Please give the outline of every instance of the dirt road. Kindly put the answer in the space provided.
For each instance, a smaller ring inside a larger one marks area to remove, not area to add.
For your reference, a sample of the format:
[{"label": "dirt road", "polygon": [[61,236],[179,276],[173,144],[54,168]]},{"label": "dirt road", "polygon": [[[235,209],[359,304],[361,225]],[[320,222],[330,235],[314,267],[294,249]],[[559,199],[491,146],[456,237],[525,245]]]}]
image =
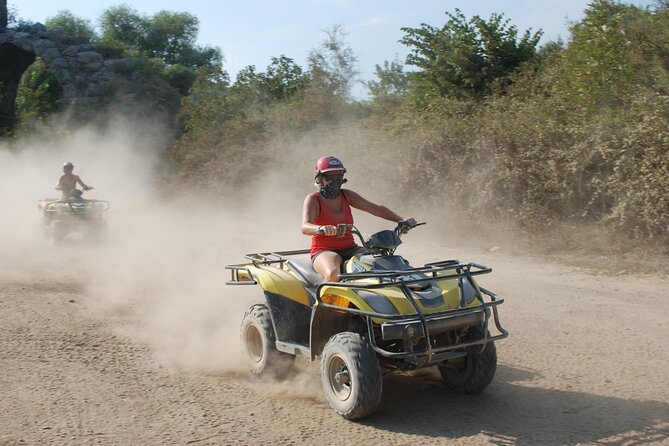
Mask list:
[{"label": "dirt road", "polygon": [[[451,252],[452,257],[492,264],[495,272],[481,283],[507,298],[500,315],[511,337],[498,343],[499,368],[493,384],[480,396],[462,396],[446,391],[432,371],[385,377],[382,404],[377,414],[361,422],[348,422],[335,415],[320,393],[317,364],[300,363],[294,379],[279,383],[254,380],[243,371],[237,359],[237,329],[244,307],[258,297],[258,290],[232,291],[224,285],[224,255],[214,256],[205,263],[218,274],[205,288],[192,285],[202,268],[180,263],[179,273],[159,277],[154,273],[166,267],[159,251],[143,264],[129,269],[103,249],[73,243],[59,249],[41,244],[6,253],[0,260],[0,445],[316,445],[410,445],[449,444],[480,445],[669,444],[669,280],[625,275],[610,277],[498,252]],[[424,260],[435,260],[445,247],[436,244]],[[183,248],[186,260],[200,246]],[[141,258],[128,247],[124,259]]]}]

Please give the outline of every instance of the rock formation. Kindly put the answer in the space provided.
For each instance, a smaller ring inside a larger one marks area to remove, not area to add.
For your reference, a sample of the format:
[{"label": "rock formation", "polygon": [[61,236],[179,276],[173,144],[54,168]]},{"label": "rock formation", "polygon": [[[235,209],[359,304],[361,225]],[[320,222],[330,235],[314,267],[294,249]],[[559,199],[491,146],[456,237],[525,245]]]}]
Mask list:
[{"label": "rock formation", "polygon": [[[79,109],[100,106],[113,94],[113,80],[128,74],[131,68],[129,59],[104,59],[100,53],[94,51],[88,39],[65,36],[56,31],[48,31],[44,25],[38,23],[30,26],[13,29],[2,27],[0,22],[0,131],[13,128],[15,121],[15,101],[19,82],[24,72],[39,56],[47,67],[53,69],[62,90],[61,106]],[[5,13],[6,18],[6,1],[3,0]]]}]

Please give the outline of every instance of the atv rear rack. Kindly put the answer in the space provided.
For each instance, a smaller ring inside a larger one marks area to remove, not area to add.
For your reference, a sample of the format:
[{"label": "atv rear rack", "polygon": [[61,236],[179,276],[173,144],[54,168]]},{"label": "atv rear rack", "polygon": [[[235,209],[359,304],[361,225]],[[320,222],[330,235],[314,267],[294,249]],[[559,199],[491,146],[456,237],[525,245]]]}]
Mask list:
[{"label": "atv rear rack", "polygon": [[[287,260],[286,256],[302,255],[311,253],[309,249],[302,250],[284,251],[279,252],[259,253],[248,254],[243,257],[250,260],[254,267],[258,267],[264,265],[279,264],[280,269]],[[231,280],[226,281],[226,285],[257,285],[256,281],[252,279],[252,275],[248,267],[248,263],[239,264],[226,265],[225,269],[231,270]],[[241,276],[240,272],[245,272]]]},{"label": "atv rear rack", "polygon": [[282,263],[288,260],[285,256],[289,256],[305,254],[311,253],[309,249],[305,249],[301,250],[286,251],[276,252],[247,254],[244,257],[249,260],[256,266],[269,264],[276,263]]}]

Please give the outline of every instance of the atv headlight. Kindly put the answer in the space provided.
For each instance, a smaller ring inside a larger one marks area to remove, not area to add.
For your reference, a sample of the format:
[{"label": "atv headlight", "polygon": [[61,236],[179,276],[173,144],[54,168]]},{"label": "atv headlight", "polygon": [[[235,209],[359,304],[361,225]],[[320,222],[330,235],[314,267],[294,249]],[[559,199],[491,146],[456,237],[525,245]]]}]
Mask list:
[{"label": "atv headlight", "polygon": [[390,315],[394,315],[398,314],[398,311],[386,297],[380,294],[360,289],[353,291],[366,302],[374,311],[378,313]]},{"label": "atv headlight", "polygon": [[321,300],[326,304],[342,307],[348,307],[349,300],[344,297],[334,294],[325,294],[321,296]]}]

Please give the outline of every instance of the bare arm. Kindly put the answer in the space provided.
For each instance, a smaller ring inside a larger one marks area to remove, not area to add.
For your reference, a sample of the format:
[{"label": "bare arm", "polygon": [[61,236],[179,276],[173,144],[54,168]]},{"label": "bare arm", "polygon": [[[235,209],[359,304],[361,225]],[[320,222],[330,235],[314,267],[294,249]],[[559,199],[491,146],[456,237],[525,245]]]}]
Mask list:
[{"label": "bare arm", "polygon": [[78,175],[75,175],[76,181],[78,183],[86,190],[89,189],[91,189],[91,187],[87,185],[82,181]]},{"label": "bare arm", "polygon": [[404,220],[404,218],[385,206],[374,203],[366,199],[357,193],[348,189],[344,192],[348,201],[351,206],[376,216],[390,221],[397,222]]},{"label": "bare arm", "polygon": [[319,226],[313,223],[318,213],[318,203],[317,198],[312,195],[308,195],[305,200],[303,206],[303,215],[301,229],[302,234],[307,235],[311,235],[315,234],[319,227]]}]

